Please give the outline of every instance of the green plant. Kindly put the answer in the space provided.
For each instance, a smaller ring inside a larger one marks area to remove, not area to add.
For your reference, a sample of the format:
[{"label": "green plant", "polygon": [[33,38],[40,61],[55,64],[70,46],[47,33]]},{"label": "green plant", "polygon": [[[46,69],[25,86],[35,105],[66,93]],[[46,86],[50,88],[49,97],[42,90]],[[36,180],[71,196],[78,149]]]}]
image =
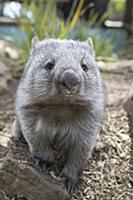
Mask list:
[{"label": "green plant", "polygon": [[125,5],[126,1],[127,0],[111,0],[110,3],[111,6],[115,12],[118,12],[124,10]]},{"label": "green plant", "polygon": [[[69,33],[72,31],[76,24],[80,15],[80,14],[84,0],[80,0],[78,7],[71,20],[70,16],[66,22],[62,19],[58,17],[56,9],[56,6],[54,1],[48,1],[44,5],[43,0],[38,1],[38,5],[33,1],[28,2],[28,0],[23,4],[22,12],[21,13],[21,17],[18,21],[23,32],[27,33],[26,34],[25,40],[20,43],[21,51],[21,57],[25,63],[29,55],[29,51],[31,46],[31,40],[33,36],[38,35],[39,39],[48,38],[52,37],[62,39],[67,38],[69,37]],[[71,14],[75,8],[76,4],[74,2],[74,5]],[[77,1],[78,0],[74,1],[77,2]]]},{"label": "green plant", "polygon": [[98,34],[93,35],[91,36],[93,43],[95,51],[96,57],[98,59],[105,60],[105,58],[112,57],[116,54],[113,54],[113,50],[114,46],[111,41],[112,40],[106,39],[104,40],[103,38],[103,40],[99,38]]},{"label": "green plant", "polygon": [[28,1],[26,1],[24,5],[21,13],[21,17],[19,20],[20,27],[26,34],[25,40],[21,42],[20,46],[22,50],[22,52],[21,56],[25,62],[29,55],[29,51],[31,44],[31,38],[32,40],[33,36],[38,35],[39,39],[43,39],[45,37],[54,37],[63,38],[67,37],[68,33],[67,28],[65,28],[64,21],[61,20],[57,17],[56,8],[53,1],[52,3],[51,0],[49,3],[45,4],[45,9],[44,7],[43,0],[39,1],[38,5],[33,1],[31,1],[28,5]]},{"label": "green plant", "polygon": [[[92,21],[94,20],[94,16],[93,15],[93,20],[89,22],[86,22],[80,19],[76,25],[75,29],[71,32],[71,36],[73,39],[82,40],[84,41],[85,40],[90,36],[91,37],[93,41],[94,47],[96,54],[96,56],[99,60],[98,56],[99,57],[103,59],[103,57],[109,57],[114,56],[113,53],[114,45],[113,45],[111,40],[109,38],[111,37],[105,38],[101,38],[100,35],[99,31],[96,31],[99,29],[94,30],[94,29],[95,28],[91,29],[93,24]],[[93,31],[93,32],[91,31],[92,29]]]},{"label": "green plant", "polygon": [[[55,2],[53,1],[48,1],[44,5],[43,0],[38,1],[38,5],[33,1],[28,2],[30,1],[26,0],[23,6],[20,19],[19,20],[18,18],[21,29],[26,33],[25,41],[24,39],[20,44],[21,52],[21,59],[23,63],[25,63],[29,56],[29,52],[31,45],[31,41],[33,37],[33,36],[38,35],[39,39],[48,38],[52,37],[57,38],[63,39],[66,38],[70,38],[82,40],[86,40],[87,39],[89,35],[89,31],[88,30],[94,26],[94,24],[98,26],[99,24],[100,23],[96,23],[97,15],[98,14],[91,13],[90,16],[90,21],[86,22],[78,18],[82,15],[84,11],[82,8],[84,1],[85,0],[80,0],[80,1],[74,14],[74,11],[76,6],[79,0],[75,0],[68,18],[66,22],[61,18],[58,17]],[[112,55],[112,52],[113,46],[109,40],[103,40],[99,39],[98,34],[93,34],[95,35],[91,35],[91,36],[93,40],[97,58],[98,57],[101,56],[105,56],[107,57]],[[106,13],[100,22],[101,23],[102,21],[106,16]]]},{"label": "green plant", "polygon": [[114,47],[112,43],[109,39],[103,40],[100,39],[97,34],[96,34],[92,36],[92,38],[96,54],[97,59],[98,58],[107,57],[111,57],[113,54],[113,47]]}]

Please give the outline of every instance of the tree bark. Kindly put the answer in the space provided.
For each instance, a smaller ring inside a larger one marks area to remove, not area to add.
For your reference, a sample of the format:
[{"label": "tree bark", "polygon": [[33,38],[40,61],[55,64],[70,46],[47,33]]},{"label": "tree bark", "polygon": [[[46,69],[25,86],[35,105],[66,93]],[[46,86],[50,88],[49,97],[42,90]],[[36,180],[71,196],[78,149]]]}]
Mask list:
[{"label": "tree bark", "polygon": [[128,118],[129,122],[129,132],[131,140],[131,150],[130,155],[131,153],[130,157],[131,155],[130,160],[130,175],[132,183],[133,183],[133,93],[128,99],[125,104],[124,107],[124,108],[127,113]]},{"label": "tree bark", "polygon": [[128,28],[129,32],[133,33],[133,0],[127,0],[126,3],[125,17],[124,18],[125,26]]},{"label": "tree bark", "polygon": [[42,176],[36,171],[31,167],[24,164],[20,164],[19,162],[15,160],[10,158],[7,156],[0,160],[0,190],[2,190],[11,198],[12,198],[18,194],[22,194],[27,200],[63,200],[68,199],[68,196],[64,190],[59,187],[59,182],[57,186],[57,184],[53,183],[53,181],[50,177],[44,176]]}]

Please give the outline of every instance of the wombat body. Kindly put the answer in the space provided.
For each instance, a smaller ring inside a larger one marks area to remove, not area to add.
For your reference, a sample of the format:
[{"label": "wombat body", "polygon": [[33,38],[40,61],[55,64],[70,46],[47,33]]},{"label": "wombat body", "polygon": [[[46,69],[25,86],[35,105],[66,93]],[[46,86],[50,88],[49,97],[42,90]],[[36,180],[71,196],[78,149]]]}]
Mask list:
[{"label": "wombat body", "polygon": [[83,167],[85,161],[92,151],[96,141],[96,134],[99,128],[103,111],[103,98],[102,83],[99,71],[96,65],[92,44],[90,39],[84,42],[69,40],[61,40],[51,39],[40,41],[35,37],[32,41],[32,48],[31,55],[23,73],[16,95],[16,117],[14,133],[19,137],[21,131],[27,143],[33,158],[37,160],[41,166],[46,167],[55,162],[55,159],[53,153],[53,145],[59,148],[62,152],[64,159],[65,157],[64,164],[61,174],[65,178],[68,191],[72,192],[78,182],[80,173]]}]

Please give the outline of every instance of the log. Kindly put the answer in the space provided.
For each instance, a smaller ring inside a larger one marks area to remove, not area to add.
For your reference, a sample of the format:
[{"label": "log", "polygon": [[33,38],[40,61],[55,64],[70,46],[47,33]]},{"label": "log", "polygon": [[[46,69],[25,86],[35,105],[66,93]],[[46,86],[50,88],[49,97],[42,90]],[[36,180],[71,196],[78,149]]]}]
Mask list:
[{"label": "log", "polygon": [[129,131],[132,138],[133,136],[133,93],[127,100],[125,104],[124,103],[124,108],[127,113],[129,121]]},{"label": "log", "polygon": [[131,140],[131,144],[130,159],[130,180],[132,183],[133,185],[133,93],[127,100],[125,104],[124,103],[124,108],[127,113],[129,125],[129,132]]},{"label": "log", "polygon": [[21,163],[13,159],[8,156],[7,156],[0,160],[0,190],[5,191],[6,195],[12,198],[18,194],[20,194],[25,198],[28,200],[64,200],[69,198],[67,194],[63,189],[59,187],[59,183],[57,184],[58,183],[55,184],[51,178],[46,176],[46,175],[43,176],[39,174],[36,170],[31,167]]}]

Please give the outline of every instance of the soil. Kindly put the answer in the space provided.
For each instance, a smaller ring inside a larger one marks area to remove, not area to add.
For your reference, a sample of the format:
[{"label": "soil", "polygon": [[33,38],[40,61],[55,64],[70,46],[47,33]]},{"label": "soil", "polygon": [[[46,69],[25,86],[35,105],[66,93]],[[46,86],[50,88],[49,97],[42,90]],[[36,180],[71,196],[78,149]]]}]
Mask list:
[{"label": "soil", "polygon": [[[131,141],[129,133],[128,121],[126,113],[123,108],[123,105],[130,93],[131,88],[133,83],[133,78],[130,73],[120,74],[109,72],[105,74],[103,72],[103,77],[105,85],[105,91],[106,103],[105,114],[100,134],[98,136],[97,143],[91,159],[90,159],[85,167],[81,179],[78,191],[72,196],[72,200],[133,200],[133,177],[131,177],[130,159],[131,157],[130,153]],[[14,98],[15,91],[18,84],[18,80],[13,79],[8,91],[0,97],[0,137],[3,136],[9,138],[11,134],[11,125],[13,121],[14,115],[14,110],[13,106]],[[27,146],[19,142],[17,143],[11,142],[12,153],[15,158],[21,162],[27,163],[29,165],[35,166],[31,159],[29,155]],[[17,196],[12,198],[12,200],[25,199],[27,198]]]}]

